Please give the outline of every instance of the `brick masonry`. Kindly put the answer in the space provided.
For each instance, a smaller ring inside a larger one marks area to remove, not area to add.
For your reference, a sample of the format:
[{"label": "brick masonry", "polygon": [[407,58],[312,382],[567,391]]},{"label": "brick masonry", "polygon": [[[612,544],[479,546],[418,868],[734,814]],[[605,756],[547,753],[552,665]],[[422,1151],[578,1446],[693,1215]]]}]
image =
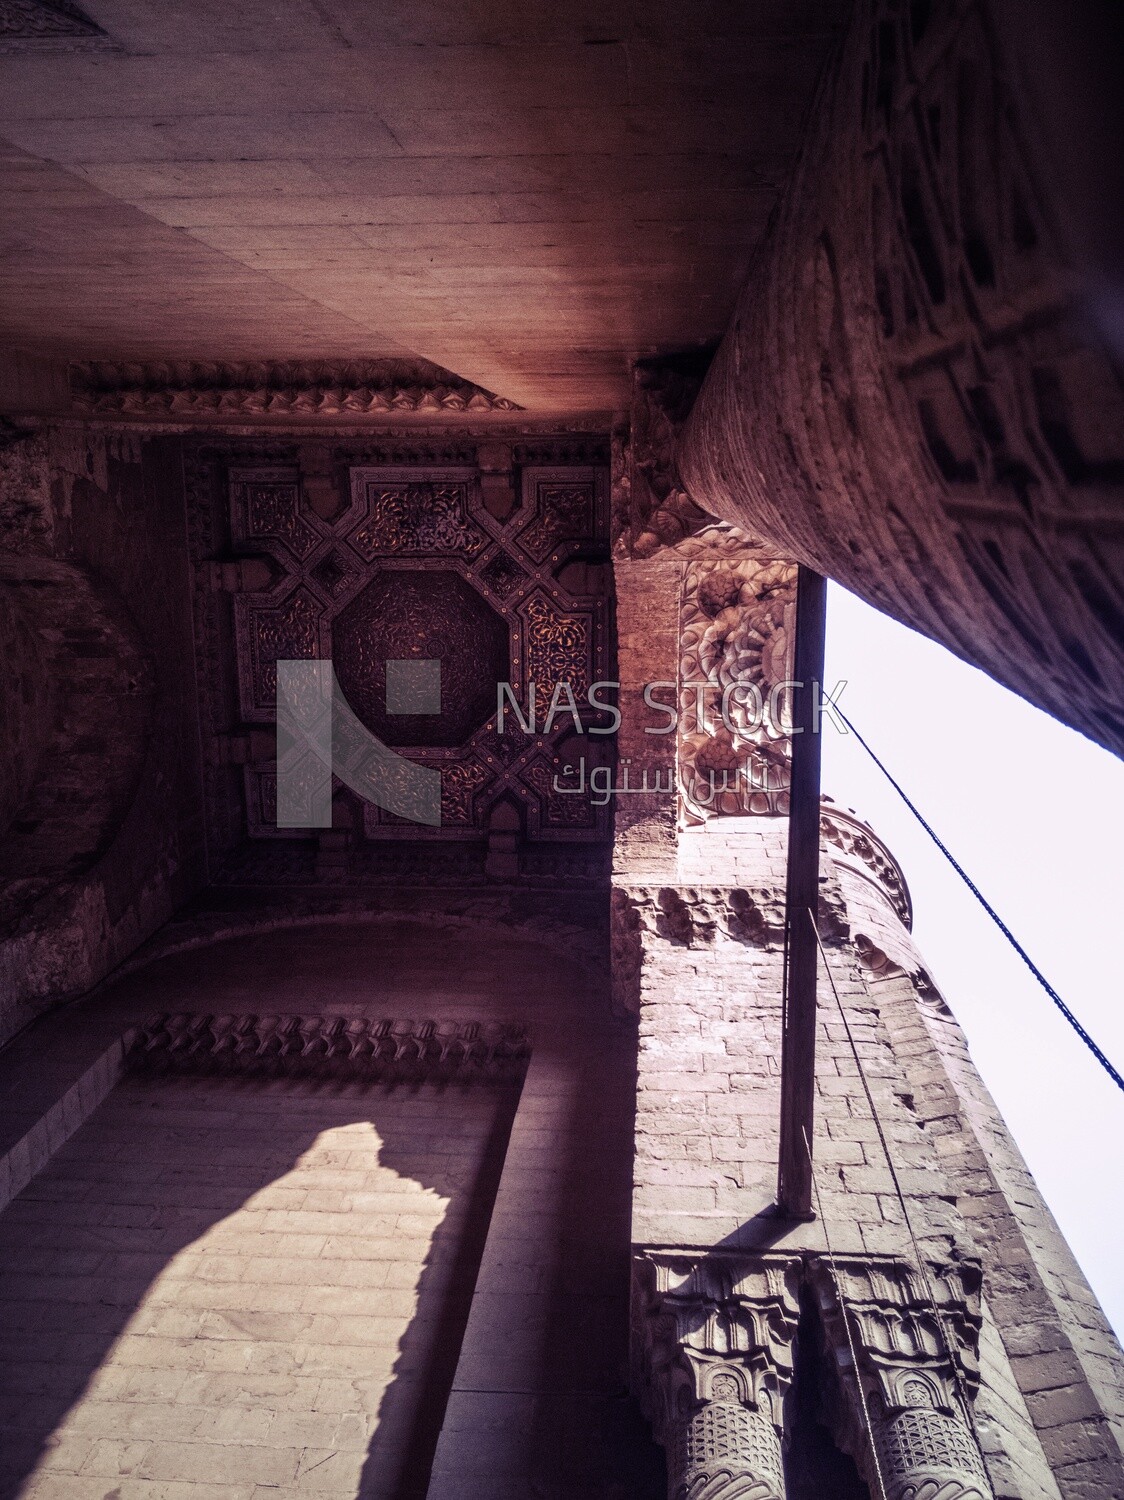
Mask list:
[{"label": "brick masonry", "polygon": [[[84,1330],[85,1380],[146,1381],[140,1417],[188,1424],[180,1407],[193,1406],[202,1426],[152,1435],[98,1429],[95,1440],[149,1444],[132,1473],[42,1477],[43,1493],[150,1500],[209,1495],[196,1444],[226,1449],[252,1468],[227,1478],[222,1500],[288,1486],[303,1494],[335,1475],[325,1492],[354,1494],[363,1465],[373,1493],[405,1494],[403,1475],[429,1441],[432,1496],[522,1500],[531,1485],[561,1500],[613,1500],[622,1484],[643,1500],[663,1494],[662,1462],[627,1392],[628,1227],[634,1035],[610,1017],[605,974],[482,915],[461,925],[402,915],[266,931],[176,953],[141,968],[96,1000],[46,1020],[0,1057],[6,1104],[0,1128],[27,1135],[27,1116],[78,1079],[113,1036],[159,1012],[185,1013],[202,993],[210,1010],[513,1022],[528,1028],[533,1050],[502,1159],[485,1241],[465,1268],[455,1237],[447,1243],[461,1324],[441,1345],[450,1362],[412,1410],[409,1384],[417,1375],[445,1255],[423,1246],[438,1220],[451,1232],[492,1115],[467,1091],[309,1092],[308,1084],[195,1081],[126,1082],[18,1199],[2,1233],[18,1237],[56,1219],[78,1257],[49,1273],[86,1278],[67,1327]],[[358,1162],[316,1162],[324,1130],[360,1131],[363,1182],[306,1183],[302,1173],[361,1171]],[[82,1382],[55,1395],[74,1441],[99,1420],[97,1388],[75,1407]],[[103,1307],[97,1288],[109,1254],[137,1257],[134,1276]],[[22,1283],[6,1308],[18,1321],[15,1350],[23,1363],[32,1286]],[[93,1188],[81,1178],[90,1152],[112,1145],[108,1184]],[[325,1435],[327,1419],[368,1415],[366,1437]],[[168,1158],[156,1180],[135,1148],[149,1134]],[[103,1447],[80,1462],[130,1464],[135,1454]],[[324,1303],[293,1306],[290,1272]],[[230,1337],[235,1307],[254,1338]],[[226,1404],[245,1410],[217,1437]],[[128,1324],[129,1338],[106,1360],[107,1344]],[[87,1222],[100,1193],[108,1221]],[[310,1469],[303,1450],[336,1456]],[[384,1290],[394,1311],[372,1310]],[[375,1288],[355,1279],[387,1273]],[[397,1200],[379,1207],[368,1191]],[[205,1169],[213,1152],[222,1172]]]},{"label": "brick masonry", "polygon": [[[848,1028],[872,1094],[922,1256],[935,1262],[980,1257],[984,1274],[976,1427],[996,1497],[1088,1497],[1124,1494],[1124,1470],[1116,1427],[1123,1384],[1120,1351],[968,1059],[962,1035],[932,986],[887,893],[823,846],[820,923],[843,1016],[829,984],[821,981],[814,1151],[820,1211],[812,1225],[788,1225],[773,1216],[778,1138],[782,924],[786,831],[782,820],[714,819],[703,830],[681,835],[675,879],[621,888],[629,909],[639,912],[639,1065],[632,1236],[638,1255],[659,1251],[792,1252],[801,1256],[892,1256],[916,1262],[902,1207],[861,1081]],[[761,920],[746,922],[747,899]]]},{"label": "brick masonry", "polygon": [[477,1201],[493,1137],[511,1111],[503,1094],[486,1086],[399,1089],[253,1079],[126,1079],[11,1205],[0,1224],[0,1277],[4,1336],[2,1461],[8,1486],[19,1476],[23,1498],[90,1496],[125,1480],[130,1496],[158,1495],[160,1484],[193,1483],[200,1495],[252,1496],[361,1493],[375,1497],[425,1494],[425,1472],[419,1461],[428,1389],[454,1354],[476,1271],[470,1254],[491,1203]]}]

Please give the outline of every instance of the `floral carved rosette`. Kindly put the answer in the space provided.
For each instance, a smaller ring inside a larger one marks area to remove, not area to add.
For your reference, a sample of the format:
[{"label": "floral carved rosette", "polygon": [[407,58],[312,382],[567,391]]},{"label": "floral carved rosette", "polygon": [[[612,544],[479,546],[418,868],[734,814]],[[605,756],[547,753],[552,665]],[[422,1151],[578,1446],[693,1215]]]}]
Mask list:
[{"label": "floral carved rosette", "polygon": [[696,823],[715,815],[786,813],[788,806],[790,741],[785,731],[789,700],[782,686],[791,679],[797,569],[792,564],[722,547],[714,554],[697,556],[687,567],[681,601],[679,683],[680,709],[678,752],[681,803],[686,821]]}]

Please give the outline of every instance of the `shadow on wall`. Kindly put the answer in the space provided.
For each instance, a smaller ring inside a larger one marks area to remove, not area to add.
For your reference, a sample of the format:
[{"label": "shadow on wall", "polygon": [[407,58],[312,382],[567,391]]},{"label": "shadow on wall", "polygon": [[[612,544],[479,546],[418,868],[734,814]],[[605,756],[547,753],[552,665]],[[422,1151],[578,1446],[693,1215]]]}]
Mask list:
[{"label": "shadow on wall", "polygon": [[249,1496],[256,1484],[400,1500],[424,1496],[519,1091],[483,1085],[403,1088],[198,1078],[124,1082],[0,1218],[0,1322],[5,1346],[0,1388],[0,1495],[12,1498],[71,1492],[98,1497],[124,1478],[220,1484],[229,1500]]},{"label": "shadow on wall", "polygon": [[[0,1497],[111,1496],[123,1480],[221,1485],[224,1500],[250,1500],[259,1484],[278,1494],[319,1492],[375,1500],[422,1500],[453,1381],[518,1096],[518,1088],[482,1085],[397,1087],[182,1077],[125,1080],[0,1218],[0,1323],[4,1352],[0,1384]],[[541,1494],[655,1500],[663,1493],[661,1467],[622,1387],[618,1401],[596,1394],[538,1401],[527,1431],[533,1467],[547,1476]],[[609,1329],[623,1321],[618,1277],[628,1258],[605,1269],[606,1218],[588,1198],[589,1162],[565,1160],[558,1176],[562,1197],[586,1203],[559,1243],[557,1264],[542,1271],[555,1292],[544,1348],[582,1349],[594,1364],[617,1344]],[[604,1472],[589,1489],[589,1454]],[[580,1393],[579,1371],[560,1375]]]}]

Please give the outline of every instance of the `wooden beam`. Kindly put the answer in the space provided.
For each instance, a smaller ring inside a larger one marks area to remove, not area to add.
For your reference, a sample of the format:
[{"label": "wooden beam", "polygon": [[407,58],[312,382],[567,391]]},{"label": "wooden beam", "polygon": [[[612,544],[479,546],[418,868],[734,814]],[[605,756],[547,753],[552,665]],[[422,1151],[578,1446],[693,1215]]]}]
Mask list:
[{"label": "wooden beam", "polygon": [[818,917],[820,832],[820,697],[823,674],[827,585],[823,577],[801,565],[798,573],[794,681],[792,710],[793,728],[786,903],[786,932],[778,1198],[779,1209],[786,1217],[812,1219],[812,1176],[811,1143],[813,1139],[818,947],[810,912]]}]

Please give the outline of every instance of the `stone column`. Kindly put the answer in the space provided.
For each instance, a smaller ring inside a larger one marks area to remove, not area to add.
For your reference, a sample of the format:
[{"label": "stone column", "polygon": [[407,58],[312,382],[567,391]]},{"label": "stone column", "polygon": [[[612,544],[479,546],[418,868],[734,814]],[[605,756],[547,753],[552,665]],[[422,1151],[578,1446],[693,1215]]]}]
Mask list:
[{"label": "stone column", "polygon": [[1115,141],[1116,86],[1108,66],[1112,7],[1042,3],[1030,9],[1001,0],[860,0],[836,64],[823,81],[799,160],[725,338],[666,467],[695,506],[763,538],[778,554],[810,565],[976,664],[1039,706],[1120,754],[1124,752],[1121,698],[1124,549],[1112,522],[1124,496],[1124,404],[1119,383],[1120,323],[1104,316],[1119,297],[1119,229],[1111,236],[1113,265],[1096,261],[1094,223],[1118,214],[1117,167],[1097,158],[1099,141]]},{"label": "stone column", "polygon": [[633,1321],[635,1382],[655,1431],[668,1454],[670,1500],[784,1500],[785,1491],[780,1440],[783,1400],[791,1378],[800,1262],[792,1259],[648,1252],[634,1266],[635,1315]]},{"label": "stone column", "polygon": [[993,1500],[994,1493],[971,1425],[970,1405],[978,1385],[977,1345],[980,1325],[979,1268],[969,1261],[930,1267],[927,1281],[904,1262],[848,1259],[834,1264],[813,1260],[809,1271],[835,1367],[836,1390],[825,1394],[829,1408],[833,1403],[836,1440],[855,1460],[874,1496],[884,1492],[887,1500]]}]

